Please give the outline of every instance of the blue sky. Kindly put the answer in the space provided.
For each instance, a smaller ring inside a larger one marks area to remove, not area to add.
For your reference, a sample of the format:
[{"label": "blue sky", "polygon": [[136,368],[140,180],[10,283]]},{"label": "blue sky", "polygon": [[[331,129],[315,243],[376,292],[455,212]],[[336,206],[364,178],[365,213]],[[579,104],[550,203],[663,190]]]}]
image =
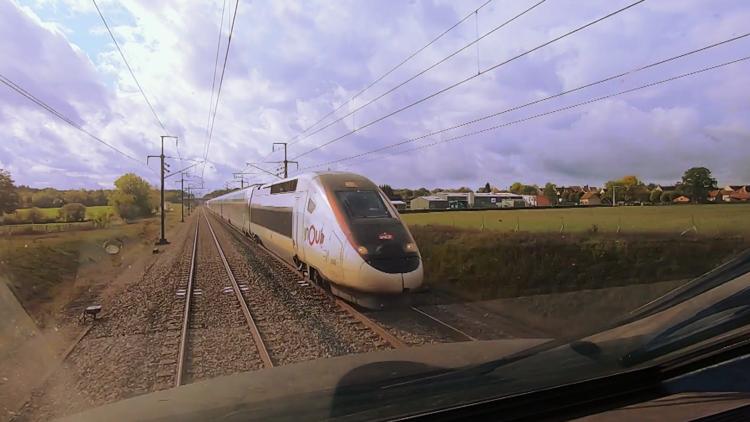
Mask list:
[{"label": "blue sky", "polygon": [[[544,97],[750,31],[750,5],[743,1],[649,0],[585,30],[486,73],[466,83],[324,147],[312,150],[352,130],[454,83],[494,65],[632,2],[621,1],[548,0],[499,30],[454,57],[348,117],[290,146],[290,157],[300,156],[300,167],[354,171],[391,186],[480,186],[487,182],[503,188],[518,180],[528,183],[596,184],[631,173],[658,183],[674,183],[689,166],[709,166],[722,184],[750,182],[749,61],[743,62],[590,105],[413,151],[418,147],[737,58],[750,55],[750,37],[591,88],[366,157],[320,167],[314,166],[359,154]],[[244,1],[240,1],[225,78],[206,168],[196,167],[207,188],[221,187],[249,162],[276,161],[280,153],[269,155],[273,142],[293,139],[307,127],[343,103],[339,117],[377,97],[538,1],[494,1],[350,103],[346,103],[354,94],[486,1]],[[5,86],[0,84],[0,125],[4,133],[0,149],[0,167],[10,170],[17,182],[34,186],[79,187],[110,186],[118,175],[132,170],[157,183],[156,173],[145,166],[145,155],[157,153],[161,129],[141,96],[90,0],[5,0],[0,3],[0,73],[62,112],[93,134],[140,160],[130,161],[55,118]],[[204,158],[207,119],[223,0],[212,2],[101,0],[99,5],[152,104],[170,134],[180,136],[180,157],[200,160]],[[222,34],[222,55],[228,33],[226,14]],[[251,175],[253,181],[269,181],[271,176]],[[173,143],[169,143],[168,155],[179,156]],[[191,164],[172,160],[172,169]]]}]

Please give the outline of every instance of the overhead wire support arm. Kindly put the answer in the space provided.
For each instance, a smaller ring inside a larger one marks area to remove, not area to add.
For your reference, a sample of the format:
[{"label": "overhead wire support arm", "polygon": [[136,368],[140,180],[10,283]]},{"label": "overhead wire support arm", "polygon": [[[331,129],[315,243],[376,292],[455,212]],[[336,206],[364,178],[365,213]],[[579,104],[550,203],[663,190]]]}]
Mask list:
[{"label": "overhead wire support arm", "polygon": [[280,179],[282,179],[282,177],[277,174],[271,172],[259,166],[254,163],[246,163],[246,165],[250,166],[259,170],[265,173]]}]

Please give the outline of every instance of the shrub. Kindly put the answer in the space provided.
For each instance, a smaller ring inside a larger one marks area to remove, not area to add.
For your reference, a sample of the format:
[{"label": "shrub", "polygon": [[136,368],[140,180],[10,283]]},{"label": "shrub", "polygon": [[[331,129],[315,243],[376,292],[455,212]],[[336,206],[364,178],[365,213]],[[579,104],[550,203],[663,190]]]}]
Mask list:
[{"label": "shrub", "polygon": [[105,228],[109,226],[111,222],[113,215],[111,212],[104,212],[102,213],[97,215],[93,218],[93,222],[96,228]]},{"label": "shrub", "polygon": [[67,222],[71,222],[84,221],[86,214],[86,208],[83,204],[79,203],[69,203],[60,208],[58,212],[60,220]]}]

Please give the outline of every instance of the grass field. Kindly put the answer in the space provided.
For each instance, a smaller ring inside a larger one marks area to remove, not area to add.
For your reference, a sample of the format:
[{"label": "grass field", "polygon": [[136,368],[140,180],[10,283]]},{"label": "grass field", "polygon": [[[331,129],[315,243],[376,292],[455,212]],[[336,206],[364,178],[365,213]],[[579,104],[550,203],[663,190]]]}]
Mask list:
[{"label": "grass field", "polygon": [[563,226],[563,232],[589,232],[595,224],[599,232],[616,232],[619,226],[621,232],[626,233],[650,232],[655,233],[680,233],[693,225],[693,220],[699,234],[750,234],[750,204],[714,204],[708,205],[640,206],[588,208],[544,209],[526,209],[402,214],[402,218],[410,225],[441,225],[468,228],[481,229],[483,225],[486,230],[540,232],[559,232]]},{"label": "grass field", "polygon": [[[111,206],[103,205],[105,206],[94,206],[86,207],[86,219],[92,219],[101,214],[108,212],[112,213],[113,211]],[[38,208],[44,216],[48,218],[57,218],[59,214],[59,208]],[[28,208],[16,210],[19,215],[25,216],[31,209]]]}]

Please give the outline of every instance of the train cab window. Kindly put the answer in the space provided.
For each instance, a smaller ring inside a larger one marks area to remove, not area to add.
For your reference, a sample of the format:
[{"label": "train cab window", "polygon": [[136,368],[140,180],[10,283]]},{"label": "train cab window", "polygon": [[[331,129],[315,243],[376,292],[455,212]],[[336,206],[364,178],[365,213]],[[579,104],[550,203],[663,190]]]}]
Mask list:
[{"label": "train cab window", "polygon": [[392,217],[382,200],[379,194],[373,190],[359,190],[357,191],[340,191],[336,192],[338,199],[346,211],[350,218],[388,218]]},{"label": "train cab window", "polygon": [[312,213],[315,210],[316,206],[315,202],[310,198],[308,201],[307,208],[308,213]]}]

